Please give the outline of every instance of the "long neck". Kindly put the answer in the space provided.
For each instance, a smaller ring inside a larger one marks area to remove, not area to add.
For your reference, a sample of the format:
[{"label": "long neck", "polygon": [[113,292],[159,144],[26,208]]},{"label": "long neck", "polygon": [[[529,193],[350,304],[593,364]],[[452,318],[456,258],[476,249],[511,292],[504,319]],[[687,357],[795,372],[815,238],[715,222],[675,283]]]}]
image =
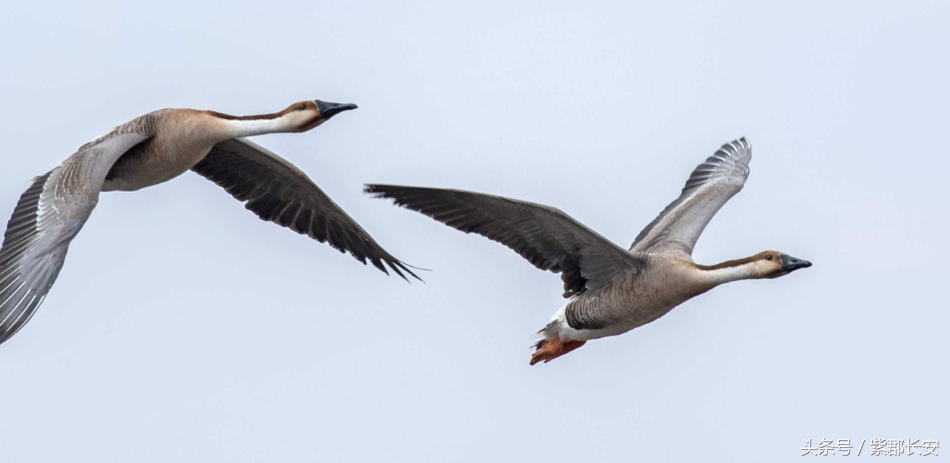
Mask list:
[{"label": "long neck", "polygon": [[760,278],[754,266],[755,261],[751,258],[727,261],[713,266],[707,266],[697,265],[704,279],[714,286],[734,281],[749,279]]},{"label": "long neck", "polygon": [[289,123],[290,121],[286,118],[277,117],[269,119],[264,118],[260,119],[219,119],[220,122],[229,138],[246,137],[265,134],[291,131],[293,128]]},{"label": "long neck", "polygon": [[215,138],[226,139],[282,132],[289,132],[294,130],[294,122],[288,114],[277,113],[260,115],[244,116],[233,116],[212,111],[204,111],[213,121],[216,134]]}]

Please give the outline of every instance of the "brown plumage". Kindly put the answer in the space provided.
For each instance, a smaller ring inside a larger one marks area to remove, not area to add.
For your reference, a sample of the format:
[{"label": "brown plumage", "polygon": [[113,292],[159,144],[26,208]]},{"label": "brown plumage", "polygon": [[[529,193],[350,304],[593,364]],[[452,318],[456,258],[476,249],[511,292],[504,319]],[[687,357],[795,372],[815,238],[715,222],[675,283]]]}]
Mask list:
[{"label": "brown plumage", "polygon": [[369,262],[388,275],[388,268],[406,280],[406,274],[418,278],[407,266],[386,251],[361,227],[294,165],[265,149],[240,137],[282,132],[303,132],[316,127],[340,112],[353,109],[357,106],[312,100],[296,103],[278,113],[239,117],[192,109],[164,109],[147,114],[117,127],[102,137],[84,145],[58,167],[36,179],[21,197],[8,224],[0,254],[0,343],[6,341],[25,325],[44,299],[62,267],[69,244],[82,227],[96,205],[101,191],[132,191],[162,183],[192,169],[221,186],[261,218],[292,229],[350,254],[363,263]]},{"label": "brown plumage", "polygon": [[587,340],[620,334],[655,320],[687,300],[726,282],[743,279],[774,278],[811,264],[774,251],[767,251],[751,257],[711,266],[700,266],[691,259],[692,249],[706,225],[720,208],[741,189],[748,175],[751,145],[743,138],[725,145],[693,171],[679,197],[640,233],[629,251],[621,248],[559,210],[543,205],[466,191],[386,185],[367,185],[365,191],[378,197],[392,199],[396,204],[422,213],[463,232],[479,234],[510,248],[540,269],[561,273],[567,302],[540,332],[542,340],[538,342],[531,363],[546,362],[581,346]]}]

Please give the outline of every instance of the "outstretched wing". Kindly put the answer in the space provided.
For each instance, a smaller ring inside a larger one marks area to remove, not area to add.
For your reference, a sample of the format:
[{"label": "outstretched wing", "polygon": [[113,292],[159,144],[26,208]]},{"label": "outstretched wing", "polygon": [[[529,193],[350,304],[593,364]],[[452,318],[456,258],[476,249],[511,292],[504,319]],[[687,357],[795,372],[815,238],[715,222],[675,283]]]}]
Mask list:
[{"label": "outstretched wing", "polygon": [[326,242],[341,252],[347,251],[365,265],[367,259],[377,268],[388,274],[385,264],[401,277],[406,278],[403,272],[419,279],[408,267],[385,250],[353,219],[336,204],[311,180],[297,167],[270,151],[245,139],[232,139],[217,144],[204,159],[192,168],[197,173],[221,186],[236,199],[246,203],[245,207],[263,220],[270,221],[321,242]]},{"label": "outstretched wing", "polygon": [[0,345],[11,337],[28,322],[46,296],[62,268],[69,244],[82,227],[96,205],[101,186],[109,170],[116,160],[133,146],[147,139],[149,135],[135,132],[144,125],[137,120],[118,128],[101,138],[84,146],[61,165],[45,175],[38,177],[21,197],[7,226],[0,254]]},{"label": "outstretched wing", "polygon": [[365,191],[379,197],[394,199],[395,204],[420,212],[465,233],[477,233],[512,249],[540,269],[561,272],[565,291],[564,296],[569,297],[629,277],[638,271],[642,264],[638,258],[575,220],[560,210],[542,205],[496,196],[457,190],[381,185],[367,185]]},{"label": "outstretched wing", "polygon": [[741,190],[750,172],[748,164],[751,158],[751,145],[744,137],[724,145],[703,163],[696,167],[688,179],[680,197],[667,206],[660,215],[643,229],[630,248],[631,252],[656,253],[673,253],[691,255],[694,246],[706,226],[712,218],[729,199]]}]

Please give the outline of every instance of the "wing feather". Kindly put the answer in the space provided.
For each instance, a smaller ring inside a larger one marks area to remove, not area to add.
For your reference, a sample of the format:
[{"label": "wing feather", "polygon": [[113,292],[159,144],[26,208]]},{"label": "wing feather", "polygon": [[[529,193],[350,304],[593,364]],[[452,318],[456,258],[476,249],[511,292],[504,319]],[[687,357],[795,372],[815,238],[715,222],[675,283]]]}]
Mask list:
[{"label": "wing feather", "polygon": [[407,279],[404,273],[419,279],[407,266],[384,249],[354,220],[296,166],[263,147],[244,139],[233,139],[217,144],[203,160],[191,169],[222,187],[238,201],[246,201],[245,208],[253,212],[262,220],[270,221],[321,242],[325,242],[341,252],[347,252],[364,264],[369,260],[376,268],[388,274],[386,265],[402,278]]},{"label": "wing feather", "polygon": [[543,205],[490,195],[458,190],[382,185],[367,185],[365,191],[378,197],[392,199],[398,205],[419,212],[465,233],[475,233],[500,243],[515,251],[537,268],[563,274],[564,297],[570,297],[634,275],[642,265],[640,259],[575,220],[560,210]]},{"label": "wing feather", "polygon": [[69,244],[80,230],[96,205],[102,184],[109,170],[116,160],[133,146],[149,138],[149,134],[139,132],[146,123],[142,117],[117,128],[105,136],[85,145],[60,166],[46,174],[36,178],[20,198],[8,224],[0,251],[0,344],[16,334],[32,317],[45,298],[62,268]]},{"label": "wing feather", "polygon": [[658,253],[675,253],[690,256],[696,243],[707,224],[729,199],[741,190],[750,172],[748,164],[751,158],[751,145],[744,137],[724,145],[705,161],[694,169],[687,181],[679,197],[665,208],[655,219],[642,230],[630,248],[631,252]]}]

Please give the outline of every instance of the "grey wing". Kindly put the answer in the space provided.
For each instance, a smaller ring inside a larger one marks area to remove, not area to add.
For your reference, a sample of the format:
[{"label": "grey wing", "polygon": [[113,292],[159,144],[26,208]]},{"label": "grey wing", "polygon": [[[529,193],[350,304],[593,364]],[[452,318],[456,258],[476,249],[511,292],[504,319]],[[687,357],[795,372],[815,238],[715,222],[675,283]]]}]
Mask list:
[{"label": "grey wing", "polygon": [[61,270],[69,244],[82,227],[96,205],[101,185],[113,163],[130,148],[148,137],[137,133],[112,133],[84,147],[54,170],[37,178],[21,197],[8,224],[0,253],[0,345],[10,338],[28,322],[45,298]]},{"label": "grey wing", "polygon": [[233,139],[216,144],[204,159],[192,168],[197,173],[221,186],[238,201],[247,201],[245,207],[263,220],[270,221],[321,242],[326,242],[341,252],[347,251],[363,264],[368,260],[377,268],[388,274],[386,265],[402,278],[406,279],[404,272],[418,279],[416,275],[402,262],[383,249],[363,228],[324,193],[319,187],[294,165],[266,149],[245,139]]},{"label": "grey wing", "polygon": [[393,199],[396,204],[422,213],[436,220],[466,233],[477,233],[512,249],[540,269],[561,272],[566,298],[628,277],[636,273],[643,263],[638,258],[557,209],[537,204],[496,196],[457,190],[381,185],[367,185],[365,191],[379,197]]},{"label": "grey wing", "polygon": [[703,163],[695,168],[678,198],[666,207],[637,237],[630,250],[634,252],[653,253],[675,253],[690,256],[697,241],[706,226],[712,218],[729,199],[741,190],[750,172],[751,145],[744,137],[724,145]]}]

